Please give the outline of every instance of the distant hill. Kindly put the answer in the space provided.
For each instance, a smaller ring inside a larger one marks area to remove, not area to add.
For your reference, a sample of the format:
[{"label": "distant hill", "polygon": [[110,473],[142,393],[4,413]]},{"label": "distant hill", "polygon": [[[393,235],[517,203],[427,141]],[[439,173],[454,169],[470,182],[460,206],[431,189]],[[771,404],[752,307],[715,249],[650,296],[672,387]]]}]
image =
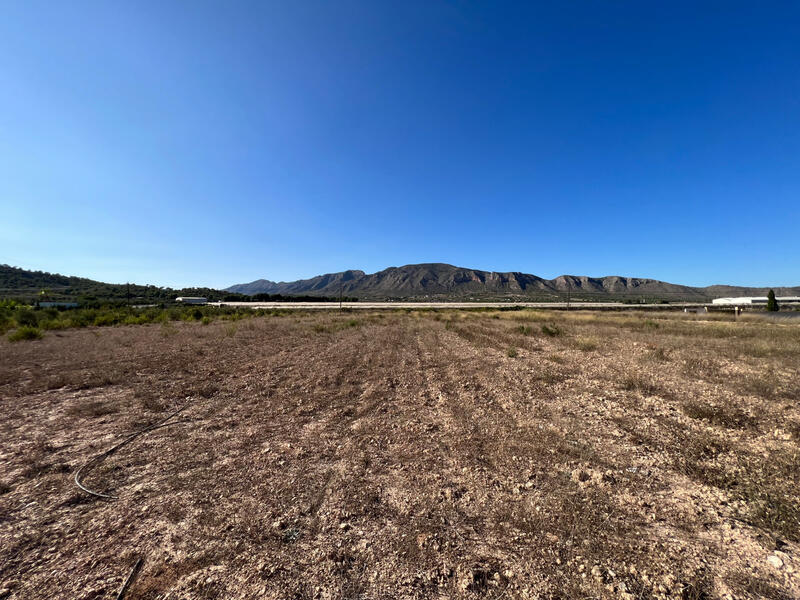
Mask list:
[{"label": "distant hill", "polygon": [[[256,293],[321,295],[336,296],[340,293],[348,296],[368,299],[391,298],[422,298],[435,299],[472,297],[481,299],[496,298],[555,299],[569,294],[578,299],[597,299],[604,298],[627,299],[704,301],[721,296],[766,295],[769,288],[757,288],[728,286],[692,287],[664,282],[652,279],[611,276],[596,278],[581,276],[563,275],[554,279],[544,279],[535,275],[518,272],[491,272],[459,267],[441,263],[425,263],[388,268],[369,275],[358,269],[322,275],[309,279],[290,282],[276,282],[262,279],[229,287],[226,291],[251,295]],[[773,288],[778,295],[799,295],[799,287]]]},{"label": "distant hill", "polygon": [[231,299],[247,299],[234,293],[206,288],[187,288],[179,290],[149,285],[125,284],[111,284],[80,277],[68,276],[39,271],[31,271],[7,265],[0,265],[0,298],[9,298],[30,301],[42,298],[42,291],[48,300],[66,300],[79,301],[85,304],[101,302],[121,302],[129,300],[133,303],[156,303],[171,302],[178,296],[202,296],[214,300]]}]

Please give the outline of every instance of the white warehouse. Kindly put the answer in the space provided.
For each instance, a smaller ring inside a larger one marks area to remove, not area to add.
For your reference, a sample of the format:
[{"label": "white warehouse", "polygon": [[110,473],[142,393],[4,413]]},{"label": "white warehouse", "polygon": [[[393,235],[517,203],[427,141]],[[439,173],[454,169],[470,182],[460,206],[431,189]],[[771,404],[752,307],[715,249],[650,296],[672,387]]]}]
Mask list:
[{"label": "white warehouse", "polygon": [[176,303],[191,304],[196,304],[203,305],[208,303],[207,298],[203,297],[177,297],[175,300]]},{"label": "white warehouse", "polygon": [[[712,300],[712,304],[737,306],[754,305],[766,305],[768,300],[766,296],[762,297],[743,297],[717,298]],[[786,296],[782,297],[775,297],[779,305],[786,304],[800,304],[800,296]]]}]

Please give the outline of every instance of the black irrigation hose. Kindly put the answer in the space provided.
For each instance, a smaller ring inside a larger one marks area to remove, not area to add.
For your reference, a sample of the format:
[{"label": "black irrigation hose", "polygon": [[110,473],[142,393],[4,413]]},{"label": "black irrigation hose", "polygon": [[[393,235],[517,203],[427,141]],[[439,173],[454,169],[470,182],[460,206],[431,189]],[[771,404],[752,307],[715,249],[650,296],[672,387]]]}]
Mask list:
[{"label": "black irrigation hose", "polygon": [[133,580],[138,573],[143,563],[143,558],[139,557],[131,570],[129,575],[125,581],[116,598],[116,600],[123,600],[123,599]]},{"label": "black irrigation hose", "polygon": [[171,419],[183,411],[189,405],[187,404],[174,412],[156,424],[146,427],[130,435],[122,441],[100,454],[95,456],[78,468],[74,475],[74,482],[80,489],[87,493],[96,497],[115,500],[119,497],[94,491],[83,485],[80,479],[82,473],[89,468],[98,464],[107,457],[145,433],[156,429],[181,423],[186,421],[176,421],[169,423]]}]

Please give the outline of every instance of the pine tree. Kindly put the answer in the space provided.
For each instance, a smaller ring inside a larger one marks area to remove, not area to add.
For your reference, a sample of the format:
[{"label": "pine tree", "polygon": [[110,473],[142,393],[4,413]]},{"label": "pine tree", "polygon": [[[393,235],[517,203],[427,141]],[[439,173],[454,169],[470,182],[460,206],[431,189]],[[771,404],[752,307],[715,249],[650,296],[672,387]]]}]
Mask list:
[{"label": "pine tree", "polygon": [[768,293],[767,300],[767,306],[766,311],[779,311],[779,306],[775,296],[774,292],[771,288]]}]

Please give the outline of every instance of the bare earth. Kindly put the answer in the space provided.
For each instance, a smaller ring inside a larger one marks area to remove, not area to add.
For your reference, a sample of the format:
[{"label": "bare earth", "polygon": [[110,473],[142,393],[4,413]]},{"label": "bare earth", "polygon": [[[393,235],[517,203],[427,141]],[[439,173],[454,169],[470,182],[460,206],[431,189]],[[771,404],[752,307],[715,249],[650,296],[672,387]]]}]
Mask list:
[{"label": "bare earth", "polygon": [[[530,310],[498,313],[438,312],[306,313],[228,321],[61,331],[34,342],[0,343],[0,598],[114,598],[138,557],[145,560],[125,597],[138,599],[219,598],[800,598],[800,324],[666,314],[549,313]],[[90,489],[119,496],[117,500],[96,498],[76,488],[72,475],[86,461],[184,405],[176,424],[148,431],[88,471],[84,481]]]}]

